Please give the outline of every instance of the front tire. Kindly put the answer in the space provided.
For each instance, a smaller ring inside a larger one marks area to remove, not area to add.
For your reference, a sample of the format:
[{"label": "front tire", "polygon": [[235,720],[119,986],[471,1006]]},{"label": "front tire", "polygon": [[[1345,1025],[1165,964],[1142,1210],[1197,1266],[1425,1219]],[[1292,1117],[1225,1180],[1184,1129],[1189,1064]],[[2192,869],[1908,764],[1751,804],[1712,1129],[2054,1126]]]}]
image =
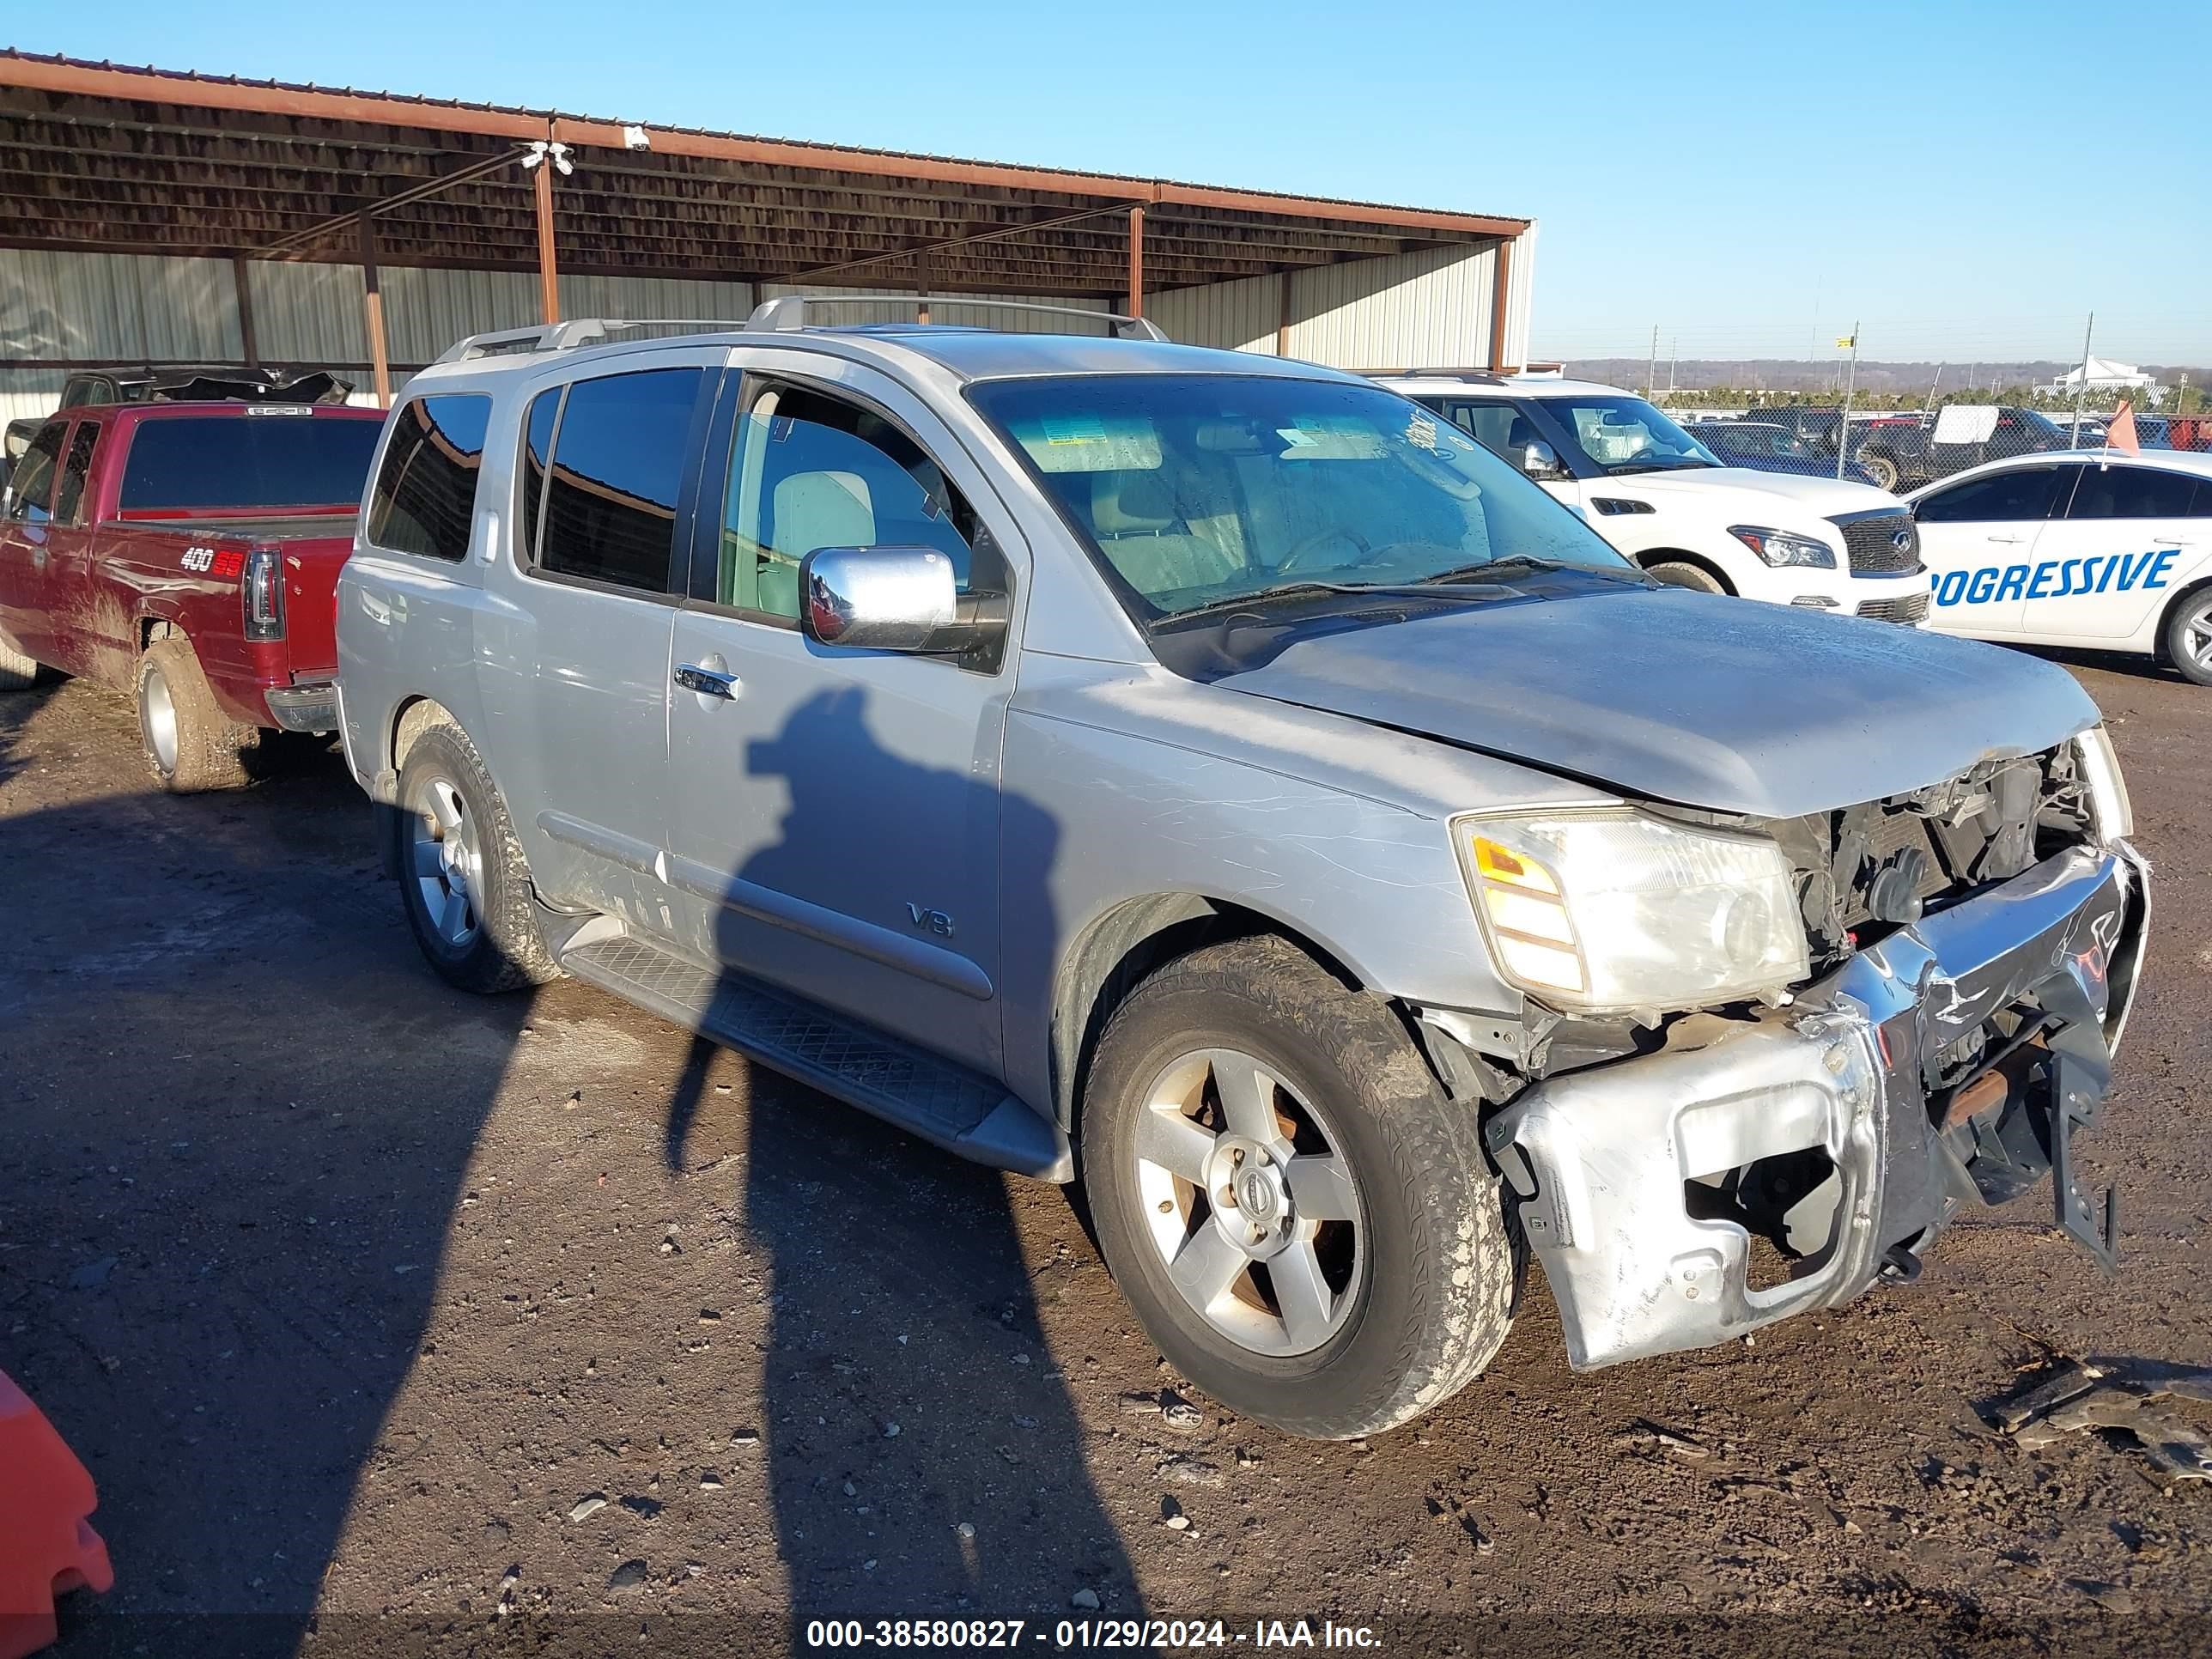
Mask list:
[{"label": "front tire", "polygon": [[136,695],[143,756],[155,781],[170,793],[188,793],[240,788],[251,781],[245,755],[258,743],[258,729],[232,721],[222,712],[189,640],[173,636],[155,641],[140,658],[136,676]]},{"label": "front tire", "polygon": [[39,665],[34,659],[17,649],[13,641],[3,632],[0,632],[0,691],[28,690],[36,681]]},{"label": "front tire", "polygon": [[398,810],[383,815],[396,842],[390,867],[398,872],[407,921],[425,957],[439,975],[460,989],[489,995],[546,981],[560,973],[539,930],[528,865],[507,809],[470,739],[459,726],[441,724],[422,732],[410,750],[398,778]]},{"label": "front tire", "polygon": [[1387,1430],[1442,1402],[1478,1375],[1507,1334],[1515,1273],[1496,1179],[1487,1167],[1474,1111],[1445,1098],[1399,1020],[1377,1000],[1341,984],[1285,940],[1263,935],[1206,948],[1167,966],[1131,993],[1102,1035],[1085,1094],[1081,1139],[1085,1182],[1103,1255],[1125,1295],[1164,1355],[1194,1383],[1233,1410],[1293,1434],[1343,1439]]},{"label": "front tire", "polygon": [[2204,586],[2185,594],[2174,606],[2161,633],[2165,656],[2180,674],[2196,684],[2212,686],[2212,586]]},{"label": "front tire", "polygon": [[1878,453],[1862,453],[1856,459],[1869,471],[1875,486],[1886,491],[1894,493],[1901,482],[1901,471],[1896,461],[1889,456]]},{"label": "front tire", "polygon": [[1700,565],[1677,560],[1656,562],[1645,567],[1646,574],[1665,584],[1698,592],[1726,596],[1730,591],[1721,580]]}]

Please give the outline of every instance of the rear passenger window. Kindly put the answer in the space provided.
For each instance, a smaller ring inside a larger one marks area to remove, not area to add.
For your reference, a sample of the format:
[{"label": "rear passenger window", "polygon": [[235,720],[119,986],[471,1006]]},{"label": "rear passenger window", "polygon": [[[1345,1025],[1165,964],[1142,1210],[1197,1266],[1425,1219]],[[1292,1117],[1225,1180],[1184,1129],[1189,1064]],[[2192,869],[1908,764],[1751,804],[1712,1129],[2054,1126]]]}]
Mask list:
[{"label": "rear passenger window", "polygon": [[40,429],[16,465],[10,483],[9,517],[36,524],[47,522],[50,517],[48,508],[66,424],[57,421]]},{"label": "rear passenger window", "polygon": [[466,556],[491,399],[482,394],[452,394],[411,398],[392,417],[392,429],[372,497],[366,538],[380,549],[457,562]]},{"label": "rear passenger window", "polygon": [[2093,469],[2085,466],[2066,515],[2069,520],[2176,518],[2191,516],[2191,495],[2205,493],[2192,475],[2160,469],[2106,464]]},{"label": "rear passenger window", "polygon": [[62,473],[54,508],[55,520],[61,525],[72,526],[82,523],[84,492],[89,472],[91,458],[100,433],[99,422],[82,420],[74,429]]},{"label": "rear passenger window", "polygon": [[[678,493],[689,452],[690,429],[704,370],[680,368],[580,380],[569,386],[552,434],[551,464],[545,484],[542,526],[526,523],[526,529],[540,532],[537,564],[543,572],[643,592],[668,592]],[[543,398],[532,411],[532,440],[536,438]]]}]

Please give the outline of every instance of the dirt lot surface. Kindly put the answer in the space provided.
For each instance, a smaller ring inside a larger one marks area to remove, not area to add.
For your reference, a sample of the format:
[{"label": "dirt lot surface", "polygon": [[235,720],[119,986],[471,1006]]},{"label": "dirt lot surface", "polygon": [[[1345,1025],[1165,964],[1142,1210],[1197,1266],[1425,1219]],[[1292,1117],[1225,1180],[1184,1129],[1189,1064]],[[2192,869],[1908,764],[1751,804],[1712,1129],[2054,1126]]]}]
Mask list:
[{"label": "dirt lot surface", "polygon": [[331,754],[233,796],[171,800],[149,791],[125,703],[78,684],[0,699],[0,1363],[42,1404],[97,1477],[117,1588],[67,1605],[60,1655],[529,1651],[752,1653],[803,1647],[811,1618],[1027,1618],[1030,1639],[1063,1617],[1224,1617],[1231,1646],[1256,1618],[1363,1623],[1400,1653],[1510,1644],[1541,1651],[1947,1647],[2031,1629],[2037,1650],[2172,1651],[2212,1634],[2212,1483],[2169,1484],[2131,1445],[2080,1432],[2032,1453],[1994,1434],[1973,1410],[2059,1353],[2212,1364],[2207,1256],[2212,986],[2212,695],[2142,667],[2073,664],[2114,721],[2157,882],[2152,964],[2092,1166],[2121,1188],[2129,1261],[2116,1285],[2049,1229],[2044,1194],[1959,1227],[1914,1285],[1714,1351],[1574,1376],[1540,1279],[1491,1371],[1431,1419],[1365,1444],[1295,1443],[1188,1397],[1194,1413],[1127,1398],[1172,1388],[1060,1194],[963,1165],[575,983],[491,1002],[451,992],[424,968],[375,865],[365,805]]}]

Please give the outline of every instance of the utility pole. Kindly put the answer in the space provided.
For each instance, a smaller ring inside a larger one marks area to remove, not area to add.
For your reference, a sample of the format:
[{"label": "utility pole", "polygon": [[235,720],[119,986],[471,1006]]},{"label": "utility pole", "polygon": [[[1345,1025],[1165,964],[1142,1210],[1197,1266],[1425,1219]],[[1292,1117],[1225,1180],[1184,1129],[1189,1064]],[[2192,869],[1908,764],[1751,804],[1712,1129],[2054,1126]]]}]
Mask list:
[{"label": "utility pole", "polygon": [[1656,390],[1656,363],[1660,325],[1655,323],[1652,331],[1645,394],[1647,400],[1651,398]]},{"label": "utility pole", "polygon": [[1674,395],[1676,385],[1676,372],[1679,362],[1679,336],[1675,336],[1670,345],[1670,361],[1669,380],[1668,391],[1670,401]]},{"label": "utility pole", "polygon": [[2087,383],[2089,374],[2090,349],[2094,333],[2094,310],[2088,315],[2085,333],[2082,359],[2074,404],[2072,428],[2069,436],[2069,447],[2078,447],[2080,428]]},{"label": "utility pole", "polygon": [[1835,477],[1841,482],[1850,453],[1849,423],[1855,383],[1856,365],[1859,352],[1860,320],[1855,319],[1850,342],[1851,353],[1838,434],[1838,455]]},{"label": "utility pole", "polygon": [[1946,364],[1940,362],[1933,380],[1923,410],[1923,419],[1926,414],[1932,412],[1937,392]]}]

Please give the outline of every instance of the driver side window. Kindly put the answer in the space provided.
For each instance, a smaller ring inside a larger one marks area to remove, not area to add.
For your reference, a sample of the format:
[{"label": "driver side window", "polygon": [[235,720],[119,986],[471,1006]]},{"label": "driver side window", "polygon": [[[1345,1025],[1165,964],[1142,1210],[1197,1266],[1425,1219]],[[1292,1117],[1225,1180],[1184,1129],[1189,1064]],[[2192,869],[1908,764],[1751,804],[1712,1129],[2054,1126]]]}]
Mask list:
[{"label": "driver side window", "polygon": [[49,521],[52,484],[67,422],[57,420],[39,430],[15,468],[9,485],[9,517],[29,524],[44,524]]},{"label": "driver side window", "polygon": [[975,584],[979,531],[973,511],[933,459],[900,428],[866,408],[795,386],[769,381],[753,393],[738,426],[720,519],[712,601],[758,617],[795,622],[799,610],[799,566],[806,555],[820,548],[895,545],[931,547],[950,558],[962,593]]}]

